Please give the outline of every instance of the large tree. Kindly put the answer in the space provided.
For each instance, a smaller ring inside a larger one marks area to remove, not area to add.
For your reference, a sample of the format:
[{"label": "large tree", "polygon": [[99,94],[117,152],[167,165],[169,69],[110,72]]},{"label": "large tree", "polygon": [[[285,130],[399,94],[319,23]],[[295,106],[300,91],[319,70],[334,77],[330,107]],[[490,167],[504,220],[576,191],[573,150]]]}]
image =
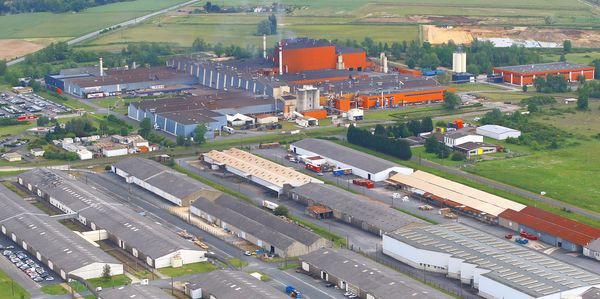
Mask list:
[{"label": "large tree", "polygon": [[204,143],[206,142],[205,135],[208,129],[204,123],[199,123],[196,127],[194,131],[194,139],[195,143],[200,144]]},{"label": "large tree", "polygon": [[444,94],[444,107],[449,110],[453,110],[459,107],[461,103],[461,100],[459,96],[458,96],[454,93],[449,91],[445,91]]},{"label": "large tree", "polygon": [[257,26],[257,35],[270,35],[272,34],[271,27],[271,23],[268,21],[270,20],[262,20]]},{"label": "large tree", "polygon": [[274,13],[272,15],[268,17],[268,22],[269,20],[271,34],[277,34],[277,18]]},{"label": "large tree", "polygon": [[139,135],[147,139],[152,129],[152,127],[151,120],[148,118],[144,118],[140,123],[140,128],[138,131]]}]

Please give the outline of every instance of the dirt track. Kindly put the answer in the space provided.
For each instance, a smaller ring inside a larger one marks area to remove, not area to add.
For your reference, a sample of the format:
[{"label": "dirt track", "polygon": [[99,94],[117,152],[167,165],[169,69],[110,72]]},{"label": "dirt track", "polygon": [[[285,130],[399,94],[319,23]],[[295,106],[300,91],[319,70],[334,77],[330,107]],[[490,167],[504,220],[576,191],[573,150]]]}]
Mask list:
[{"label": "dirt track", "polygon": [[16,57],[20,57],[27,54],[31,53],[43,48],[44,45],[31,42],[23,40],[9,39],[0,39],[0,59],[11,59]]}]

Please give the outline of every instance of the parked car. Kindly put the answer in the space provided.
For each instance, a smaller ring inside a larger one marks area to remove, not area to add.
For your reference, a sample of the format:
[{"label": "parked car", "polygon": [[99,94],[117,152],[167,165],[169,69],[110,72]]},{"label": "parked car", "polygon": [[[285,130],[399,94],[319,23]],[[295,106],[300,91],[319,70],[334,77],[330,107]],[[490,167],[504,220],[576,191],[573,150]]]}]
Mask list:
[{"label": "parked car", "polygon": [[50,276],[45,277],[45,280],[48,281],[53,281],[54,279],[54,277]]},{"label": "parked car", "polygon": [[44,278],[38,276],[32,279],[36,282],[40,282],[44,281]]},{"label": "parked car", "polygon": [[5,256],[8,256],[13,253],[9,250],[4,250],[2,254]]}]

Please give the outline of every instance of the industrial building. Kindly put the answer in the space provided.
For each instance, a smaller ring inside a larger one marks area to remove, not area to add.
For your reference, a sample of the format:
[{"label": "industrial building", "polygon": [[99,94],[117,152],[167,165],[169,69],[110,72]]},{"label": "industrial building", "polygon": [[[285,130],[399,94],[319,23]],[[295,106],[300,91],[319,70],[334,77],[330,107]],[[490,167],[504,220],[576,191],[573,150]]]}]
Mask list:
[{"label": "industrial building", "polygon": [[108,264],[112,275],[123,274],[123,265],[114,258],[95,246],[87,240],[77,235],[65,226],[60,223],[0,184],[0,225],[2,233],[34,256],[51,270],[57,273],[65,280],[75,276],[85,279],[97,278],[102,277],[103,269]]},{"label": "industrial building", "polygon": [[527,248],[514,242],[494,237],[470,227],[459,224],[449,224],[403,229],[383,236],[383,253],[413,267],[424,271],[440,273],[456,279],[478,290],[478,295],[490,299],[503,298],[520,299],[543,298],[569,298],[569,296],[578,295],[590,288],[600,286],[600,276],[577,267],[554,259],[547,255]]},{"label": "industrial building", "polygon": [[554,75],[563,75],[568,82],[578,81],[580,76],[582,76],[587,80],[593,80],[595,69],[593,66],[589,66],[566,62],[550,62],[552,63],[547,63],[524,65],[497,67],[493,68],[493,74],[502,76],[504,82],[521,86],[526,85],[533,85],[537,77],[544,77],[551,74]]},{"label": "industrial building", "polygon": [[498,223],[498,216],[503,212],[509,209],[516,211],[522,211],[526,206],[516,202],[458,183],[421,171],[417,171],[410,175],[401,174],[401,173],[396,174],[389,179],[389,183],[398,185],[411,192],[415,195],[435,205],[443,207],[448,207],[465,215],[471,216],[481,220],[494,223]]},{"label": "industrial building", "polygon": [[584,247],[582,253],[583,251],[584,256],[600,261],[600,238],[589,243]]},{"label": "industrial building", "polygon": [[423,225],[427,223],[422,220],[392,209],[388,205],[370,200],[331,185],[311,183],[289,190],[289,197],[306,205],[310,208],[315,206],[323,208],[315,216],[319,218],[325,218],[332,217],[344,222],[349,223],[369,232],[379,235],[399,229],[407,226]]},{"label": "industrial building", "polygon": [[486,143],[480,142],[468,142],[452,147],[456,151],[461,152],[468,158],[479,155],[483,155],[497,152],[497,146],[493,144]]},{"label": "industrial building", "polygon": [[99,299],[121,299],[125,298],[140,299],[172,299],[176,298],[160,288],[155,286],[149,285],[137,285],[131,284],[133,285],[117,286],[119,287],[109,288],[103,289],[99,294]]},{"label": "industrial building", "polygon": [[285,299],[290,297],[279,291],[264,282],[253,277],[246,273],[240,271],[222,270],[217,270],[211,272],[198,275],[191,281],[184,286],[184,292],[192,299],[207,299],[211,298],[218,299],[238,298],[251,299]]},{"label": "industrial building", "polygon": [[[189,89],[188,85],[192,85],[197,83],[196,78],[168,67],[159,67],[128,69],[116,69],[103,71],[101,63],[97,70],[88,68],[82,68],[66,70],[57,75],[49,75],[45,77],[48,87],[82,98],[98,98],[121,95],[136,91],[159,90],[163,93],[170,92],[177,92]],[[164,87],[171,85],[177,85],[180,87],[168,88]]]},{"label": "industrial building", "polygon": [[283,189],[286,184],[296,187],[311,183],[324,183],[319,180],[290,168],[281,165],[239,149],[232,148],[228,150],[220,151],[213,150],[202,155],[203,161],[211,165],[213,169],[221,168],[269,189],[277,193],[278,195],[282,193]]},{"label": "industrial building", "polygon": [[517,138],[521,136],[521,131],[497,125],[484,125],[476,128],[476,133],[483,136],[498,140],[504,140],[508,138]]},{"label": "industrial building", "polygon": [[518,232],[524,231],[528,233],[536,236],[543,242],[571,251],[578,252],[582,252],[584,247],[591,242],[600,238],[600,229],[551,213],[545,211],[535,207],[528,206],[520,211],[515,211],[510,208],[499,215],[499,224],[502,226]]},{"label": "industrial building", "polygon": [[205,251],[201,250],[192,243],[178,236],[161,225],[139,214],[112,197],[93,189],[64,172],[47,168],[37,168],[18,176],[18,183],[67,214],[74,214],[79,222],[94,231],[98,231],[99,237],[110,240],[117,246],[154,268],[160,268],[198,262],[206,261]]},{"label": "industrial building", "polygon": [[328,69],[342,69],[362,71],[374,65],[366,58],[366,52],[362,49],[333,44],[325,40],[317,40],[306,38],[282,39],[275,47],[272,59],[274,66],[274,70],[280,74],[292,73],[296,73],[304,71]]},{"label": "industrial building", "polygon": [[295,224],[282,219],[265,210],[219,192],[213,192],[198,200],[194,201],[191,205],[190,212],[208,222],[216,225],[231,233],[264,249],[268,252],[284,257],[299,256],[330,245],[328,241],[309,231]]},{"label": "industrial building", "polygon": [[164,131],[173,135],[193,136],[196,126],[201,123],[206,125],[208,129],[205,138],[209,139],[220,134],[223,126],[227,126],[227,114],[234,115],[238,113],[245,114],[259,114],[272,113],[278,109],[275,100],[265,96],[257,96],[247,92],[216,92],[193,96],[148,100],[132,103],[128,107],[128,117],[140,122],[146,118],[150,119],[155,129]]},{"label": "industrial building", "polygon": [[173,170],[157,162],[147,159],[136,157],[132,157],[118,161],[111,166],[111,171],[119,176],[124,178],[127,183],[135,184],[165,199],[178,206],[189,206],[191,202],[199,198],[204,191],[206,191],[205,185],[191,178],[186,175]]},{"label": "industrial building", "polygon": [[410,168],[404,167],[388,161],[326,140],[310,138],[307,138],[291,144],[291,150],[296,154],[304,156],[319,156],[327,160],[327,164],[340,168],[351,168],[353,174],[376,182],[386,180],[396,173],[408,175],[414,171]]},{"label": "industrial building", "polygon": [[444,144],[451,148],[468,142],[481,143],[483,142],[483,136],[479,135],[471,134],[469,132],[460,130],[462,131],[451,132],[444,135]]},{"label": "industrial building", "polygon": [[322,249],[301,257],[300,256],[301,268],[313,276],[319,277],[324,280],[333,283],[343,291],[352,293],[363,299],[393,299],[416,298],[452,298],[441,292],[403,275],[391,269],[381,265],[363,256],[347,250]]}]

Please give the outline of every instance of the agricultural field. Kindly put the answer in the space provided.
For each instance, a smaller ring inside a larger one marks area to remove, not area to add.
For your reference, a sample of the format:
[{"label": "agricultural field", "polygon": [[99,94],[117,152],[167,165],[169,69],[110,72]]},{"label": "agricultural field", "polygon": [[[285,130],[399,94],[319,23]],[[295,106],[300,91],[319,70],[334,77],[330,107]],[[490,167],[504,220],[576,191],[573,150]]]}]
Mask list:
[{"label": "agricultural field", "polygon": [[[575,53],[569,53],[565,55],[566,60],[573,63],[577,63],[587,65],[591,64],[592,60],[600,59],[600,51],[589,51],[591,52]],[[559,61],[561,55],[551,54],[546,54],[541,57],[545,60],[549,62]]]},{"label": "agricultural field", "polygon": [[0,59],[11,58],[38,50],[52,42],[63,41],[131,19],[183,2],[185,0],[135,0],[94,7],[78,13],[26,13],[0,16]]},{"label": "agricultural field", "polygon": [[[570,109],[562,114],[534,116],[533,120],[558,127],[575,135],[571,140],[577,144],[556,150],[524,150],[525,156],[515,158],[481,162],[474,167],[466,169],[470,172],[531,191],[538,193],[544,191],[549,197],[594,211],[600,211],[600,191],[597,187],[597,172],[600,167],[600,160],[596,158],[596,154],[600,149],[600,139],[596,138],[600,131],[600,103],[596,101],[590,103],[590,111],[583,112]],[[555,105],[565,110],[569,108],[563,104]]]}]

